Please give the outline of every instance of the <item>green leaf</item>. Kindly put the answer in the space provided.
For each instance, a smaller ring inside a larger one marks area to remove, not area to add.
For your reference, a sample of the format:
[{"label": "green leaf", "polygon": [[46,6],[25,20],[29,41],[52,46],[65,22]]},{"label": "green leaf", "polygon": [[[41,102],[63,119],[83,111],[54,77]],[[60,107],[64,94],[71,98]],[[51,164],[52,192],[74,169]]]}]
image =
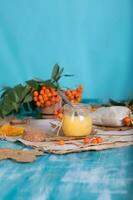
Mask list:
[{"label": "green leaf", "polygon": [[2,92],[1,97],[2,98],[9,93],[12,89],[11,87],[6,86],[2,88],[1,91]]},{"label": "green leaf", "polygon": [[69,77],[73,77],[74,75],[73,74],[69,75],[71,74],[65,74],[62,76]]},{"label": "green leaf", "polygon": [[12,112],[14,109],[17,113],[20,107],[18,106],[20,105],[15,102],[12,102],[13,108]]},{"label": "green leaf", "polygon": [[56,81],[56,86],[57,90],[61,90],[60,84],[57,82]]},{"label": "green leaf", "polygon": [[27,96],[28,95],[32,96],[31,91],[32,93],[32,91],[29,85],[26,85],[23,90],[21,96],[21,102],[23,102],[23,98],[24,100]]},{"label": "green leaf", "polygon": [[24,103],[23,106],[24,112],[29,112],[29,107],[28,103]]},{"label": "green leaf", "polygon": [[29,101],[29,104],[32,110],[34,111],[38,110],[38,108],[32,100],[30,103]]},{"label": "green leaf", "polygon": [[39,90],[40,88],[40,81],[37,81],[33,79],[33,80],[26,81],[26,82],[28,85],[36,90]]},{"label": "green leaf", "polygon": [[4,86],[0,91],[3,91],[1,92],[6,91],[7,91],[11,89],[12,89],[12,87],[6,86]]},{"label": "green leaf", "polygon": [[131,99],[128,101],[128,105],[131,106],[133,105],[133,99]]},{"label": "green leaf", "polygon": [[12,90],[13,95],[12,93],[13,96],[14,94],[15,102],[20,102],[22,99],[22,95],[25,87],[21,84],[18,85],[16,85]]},{"label": "green leaf", "polygon": [[64,69],[64,67],[60,69],[59,74],[61,75],[63,73]]},{"label": "green leaf", "polygon": [[29,94],[24,98],[23,103],[28,103],[32,101],[32,96],[33,95]]},{"label": "green leaf", "polygon": [[56,90],[56,86],[55,83],[54,83],[50,80],[46,80],[44,83],[44,85],[55,88]]},{"label": "green leaf", "polygon": [[55,78],[55,81],[58,81],[61,77],[62,74],[64,70],[64,68],[61,68]]},{"label": "green leaf", "polygon": [[2,105],[2,109],[1,109],[3,116],[6,116],[7,115],[14,110],[13,105],[11,104],[5,103]]},{"label": "green leaf", "polygon": [[59,71],[59,72],[56,77],[56,78],[61,77],[62,74],[64,70],[64,68],[61,68]]},{"label": "green leaf", "polygon": [[123,102],[119,102],[112,99],[109,99],[109,103],[112,105],[121,106],[125,106],[125,103]]},{"label": "green leaf", "polygon": [[58,75],[59,71],[60,68],[58,64],[55,64],[52,72],[51,79],[51,80],[55,80],[56,76]]}]

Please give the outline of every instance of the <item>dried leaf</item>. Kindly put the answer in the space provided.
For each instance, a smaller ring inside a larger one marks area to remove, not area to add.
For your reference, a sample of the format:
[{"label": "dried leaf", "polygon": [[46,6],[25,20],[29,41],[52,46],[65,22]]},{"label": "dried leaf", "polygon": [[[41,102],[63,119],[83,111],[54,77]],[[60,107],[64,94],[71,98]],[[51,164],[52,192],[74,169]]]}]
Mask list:
[{"label": "dried leaf", "polygon": [[43,155],[43,153],[39,151],[35,150],[29,151],[19,150],[7,148],[3,148],[1,149],[0,150],[0,160],[11,159],[12,159],[18,162],[34,162],[32,161],[36,160],[36,156]]}]

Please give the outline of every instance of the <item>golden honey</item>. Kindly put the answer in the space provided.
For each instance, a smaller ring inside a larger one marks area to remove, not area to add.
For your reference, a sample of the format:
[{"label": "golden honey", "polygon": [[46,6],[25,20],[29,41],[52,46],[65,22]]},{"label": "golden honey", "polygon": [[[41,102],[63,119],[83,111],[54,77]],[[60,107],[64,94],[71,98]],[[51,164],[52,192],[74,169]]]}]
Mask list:
[{"label": "golden honey", "polygon": [[78,104],[80,105],[75,105],[72,107],[68,105],[65,105],[64,108],[63,125],[62,124],[63,131],[65,136],[86,136],[90,134],[92,130],[92,121],[89,115],[89,110],[87,106],[83,104]]}]

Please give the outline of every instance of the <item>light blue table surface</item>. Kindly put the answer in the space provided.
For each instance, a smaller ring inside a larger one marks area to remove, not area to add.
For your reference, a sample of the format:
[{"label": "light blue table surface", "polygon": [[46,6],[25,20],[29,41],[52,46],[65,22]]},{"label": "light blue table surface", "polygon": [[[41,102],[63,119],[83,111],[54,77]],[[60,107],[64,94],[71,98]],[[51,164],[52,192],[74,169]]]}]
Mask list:
[{"label": "light blue table surface", "polygon": [[[128,147],[124,148],[107,150],[97,152],[95,151],[81,153],[77,153],[65,155],[46,155],[39,157],[35,162],[26,164],[17,163],[10,160],[0,161],[0,200],[78,200],[129,200],[133,199],[133,161],[132,157],[133,153],[133,147]],[[15,144],[4,141],[0,141],[0,147],[12,147],[21,149],[22,148],[27,149],[18,144]]]}]

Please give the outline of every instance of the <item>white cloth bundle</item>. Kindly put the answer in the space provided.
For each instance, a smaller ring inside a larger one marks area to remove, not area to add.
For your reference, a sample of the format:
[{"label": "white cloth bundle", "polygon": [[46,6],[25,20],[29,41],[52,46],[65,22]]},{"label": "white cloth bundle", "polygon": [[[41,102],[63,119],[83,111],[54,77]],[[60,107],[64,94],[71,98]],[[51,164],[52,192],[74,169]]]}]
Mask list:
[{"label": "white cloth bundle", "polygon": [[102,107],[98,108],[95,112],[91,113],[90,114],[91,117],[94,125],[100,125],[107,126],[118,127],[123,125],[122,121],[125,117],[130,115],[131,113],[130,109],[126,107],[120,106],[112,106],[110,107]]}]

